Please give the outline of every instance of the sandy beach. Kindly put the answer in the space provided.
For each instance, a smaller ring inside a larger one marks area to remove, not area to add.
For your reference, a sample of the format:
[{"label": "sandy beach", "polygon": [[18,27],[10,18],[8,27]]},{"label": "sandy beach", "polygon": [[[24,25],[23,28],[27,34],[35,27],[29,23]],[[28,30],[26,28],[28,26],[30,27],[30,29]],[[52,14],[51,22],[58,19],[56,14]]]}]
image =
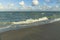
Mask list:
[{"label": "sandy beach", "polygon": [[30,28],[26,28],[17,30],[8,31],[0,34],[1,35],[0,38],[2,40],[60,40],[60,21],[58,22],[56,22],[48,24],[35,26]]}]

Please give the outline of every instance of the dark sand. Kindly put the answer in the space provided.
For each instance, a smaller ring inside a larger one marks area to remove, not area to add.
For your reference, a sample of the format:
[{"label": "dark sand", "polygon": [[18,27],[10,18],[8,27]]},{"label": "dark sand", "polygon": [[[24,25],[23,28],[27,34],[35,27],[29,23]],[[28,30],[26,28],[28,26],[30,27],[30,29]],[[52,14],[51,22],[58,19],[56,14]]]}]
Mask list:
[{"label": "dark sand", "polygon": [[35,26],[30,28],[26,28],[18,30],[16,30],[5,32],[1,34],[0,35],[1,35],[0,39],[3,40],[60,40],[60,22],[54,22],[56,23],[44,24],[46,25]]}]

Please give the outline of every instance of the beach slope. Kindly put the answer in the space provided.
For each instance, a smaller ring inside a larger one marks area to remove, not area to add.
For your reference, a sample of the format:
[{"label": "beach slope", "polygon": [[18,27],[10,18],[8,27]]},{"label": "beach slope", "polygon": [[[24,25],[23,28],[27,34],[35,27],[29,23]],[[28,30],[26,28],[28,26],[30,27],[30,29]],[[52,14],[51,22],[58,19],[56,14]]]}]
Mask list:
[{"label": "beach slope", "polygon": [[60,40],[60,21],[58,22],[57,22],[46,24],[42,25],[34,26],[30,28],[26,28],[17,30],[8,31],[0,34],[1,35],[0,38],[2,40]]}]

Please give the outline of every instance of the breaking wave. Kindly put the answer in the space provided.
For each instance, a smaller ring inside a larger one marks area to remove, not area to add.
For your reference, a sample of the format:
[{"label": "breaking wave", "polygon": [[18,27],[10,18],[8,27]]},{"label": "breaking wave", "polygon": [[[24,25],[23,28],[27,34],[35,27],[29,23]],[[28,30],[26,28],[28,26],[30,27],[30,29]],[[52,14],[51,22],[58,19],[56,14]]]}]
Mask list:
[{"label": "breaking wave", "polygon": [[43,18],[35,19],[28,19],[25,21],[15,22],[11,22],[11,25],[5,26],[7,27],[0,28],[0,32],[5,32],[6,31],[19,29],[31,27],[36,25],[45,24],[51,23],[55,22],[60,21],[60,18],[52,19],[51,20],[46,17],[41,17]]},{"label": "breaking wave", "polygon": [[35,19],[28,19],[25,21],[16,22],[12,22],[12,24],[28,24],[40,21],[44,21],[49,19],[46,17],[41,17],[43,18]]},{"label": "breaking wave", "polygon": [[[29,25],[27,26],[35,25],[46,24],[55,22],[60,21],[60,18],[52,19],[50,20],[46,17],[41,17],[43,18],[35,19],[28,19],[25,21],[15,22],[11,22],[11,24],[5,27],[0,28],[1,29],[12,27],[12,25],[15,25],[25,26]],[[15,27],[16,27],[17,26],[15,26]]]}]

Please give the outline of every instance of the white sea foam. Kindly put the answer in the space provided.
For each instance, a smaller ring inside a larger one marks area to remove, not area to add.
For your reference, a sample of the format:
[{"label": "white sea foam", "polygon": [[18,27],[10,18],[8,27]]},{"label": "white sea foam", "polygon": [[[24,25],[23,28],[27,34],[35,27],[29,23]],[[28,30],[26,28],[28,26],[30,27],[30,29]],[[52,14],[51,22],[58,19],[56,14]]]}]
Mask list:
[{"label": "white sea foam", "polygon": [[12,26],[12,25],[13,24],[9,25],[6,27],[4,27],[0,28],[1,29],[3,29],[8,28]]},{"label": "white sea foam", "polygon": [[[46,24],[55,22],[60,21],[60,18],[57,18],[52,20],[48,20],[48,18],[46,17],[42,17],[44,18],[34,19],[36,20],[31,19],[25,20],[27,21],[16,22],[12,22],[12,24],[6,27],[3,28],[10,28],[12,26],[13,27],[12,25],[15,25],[20,24],[19,27],[22,26],[27,26],[30,25],[28,26],[37,25],[40,24],[38,25],[42,24],[44,24],[48,23]],[[22,24],[29,24],[27,25],[20,25]],[[16,27],[18,26],[14,26],[14,29]],[[44,22],[42,21],[46,21],[46,23]],[[41,21],[41,22],[40,23],[40,21]]]},{"label": "white sea foam", "polygon": [[56,18],[56,19],[50,21],[49,23],[51,23],[55,22],[60,21],[60,18]]},{"label": "white sea foam", "polygon": [[[52,20],[48,20],[48,18],[46,17],[42,17],[44,18],[34,19],[28,19],[25,21],[16,22],[12,22],[12,24],[2,28],[0,28],[1,29],[13,27],[12,25],[14,25],[21,24],[18,26],[27,26],[30,25],[29,26],[33,25],[37,24],[35,25],[42,24],[51,23],[55,22],[60,21],[60,18],[57,18]],[[29,25],[20,25],[22,24],[27,24]],[[46,21],[46,23],[44,22],[42,21]],[[14,27],[16,27],[15,25]],[[41,21],[41,22],[40,23],[40,21]]]},{"label": "white sea foam", "polygon": [[[26,28],[30,26],[30,27],[32,27],[32,25],[35,25],[35,22],[37,26],[39,24],[40,26],[40,23],[44,24],[42,23],[44,23],[47,24],[45,22],[42,21],[44,21],[48,21],[47,22],[48,25],[48,23],[52,23],[55,22],[60,21],[60,18],[57,18],[52,20],[48,20],[48,18],[46,17],[42,17],[44,18],[34,19],[27,19],[26,21],[16,22],[12,22],[12,24],[2,28],[0,28],[0,32],[6,32],[4,31],[14,30],[20,28]],[[20,25],[23,24],[28,24],[29,26],[25,25]],[[38,21],[41,21],[43,22],[40,22]],[[17,25],[18,25],[18,26],[17,27]]]},{"label": "white sea foam", "polygon": [[49,19],[46,17],[41,17],[43,18],[35,19],[28,19],[25,21],[16,22],[12,22],[12,24],[27,24],[36,22],[40,21],[44,21]]}]

